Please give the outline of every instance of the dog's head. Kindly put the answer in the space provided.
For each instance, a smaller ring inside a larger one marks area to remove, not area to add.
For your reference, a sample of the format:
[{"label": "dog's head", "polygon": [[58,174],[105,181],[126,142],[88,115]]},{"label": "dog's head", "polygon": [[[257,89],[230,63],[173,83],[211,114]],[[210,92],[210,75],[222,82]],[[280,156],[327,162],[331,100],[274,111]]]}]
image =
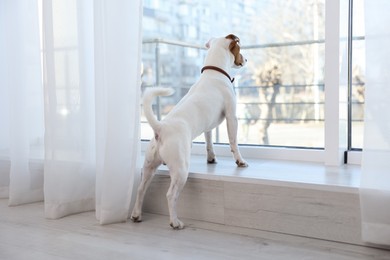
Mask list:
[{"label": "dog's head", "polygon": [[208,43],[205,45],[207,49],[211,48],[211,46],[220,45],[227,50],[233,58],[232,67],[237,68],[239,68],[245,65],[247,60],[240,52],[241,48],[240,47],[240,39],[236,36],[232,34],[230,34],[226,36],[226,37],[210,39]]}]

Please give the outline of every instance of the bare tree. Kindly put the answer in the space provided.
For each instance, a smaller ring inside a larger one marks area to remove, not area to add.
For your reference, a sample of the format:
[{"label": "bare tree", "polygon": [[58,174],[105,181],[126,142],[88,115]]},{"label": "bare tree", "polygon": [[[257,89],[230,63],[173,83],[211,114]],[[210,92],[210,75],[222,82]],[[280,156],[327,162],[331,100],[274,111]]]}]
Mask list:
[{"label": "bare tree", "polygon": [[277,65],[267,64],[263,70],[257,75],[257,79],[258,79],[256,83],[260,86],[259,93],[260,106],[261,110],[261,115],[265,115],[260,121],[259,133],[263,144],[269,144],[268,129],[271,124],[273,120],[273,117],[276,98],[279,93],[281,84],[281,71]]},{"label": "bare tree", "polygon": [[[307,44],[289,44],[279,47],[272,46],[265,48],[252,50],[252,55],[256,60],[252,68],[259,95],[259,104],[261,112],[259,124],[259,140],[264,144],[270,144],[268,129],[277,117],[299,119],[303,122],[310,117],[318,121],[322,119],[321,106],[323,95],[320,85],[323,80],[324,49],[323,44],[315,43]],[[261,17],[253,23],[261,24],[268,30],[260,32],[264,39],[271,43],[289,43],[313,40],[318,40],[324,37],[324,0],[302,1],[273,1],[268,12],[263,12]],[[291,104],[295,102],[300,104],[296,106],[286,106],[282,103]],[[278,100],[278,110],[274,105]],[[311,105],[301,105],[303,101]],[[283,86],[282,82],[288,86]]]}]

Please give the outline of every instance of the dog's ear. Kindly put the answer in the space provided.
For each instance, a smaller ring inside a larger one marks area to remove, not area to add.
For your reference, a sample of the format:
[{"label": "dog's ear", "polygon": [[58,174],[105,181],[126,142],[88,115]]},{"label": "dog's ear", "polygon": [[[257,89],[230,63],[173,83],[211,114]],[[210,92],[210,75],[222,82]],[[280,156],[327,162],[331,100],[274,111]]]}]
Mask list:
[{"label": "dog's ear", "polygon": [[234,40],[230,43],[229,48],[229,49],[234,55],[235,57],[238,53],[239,55],[240,50],[240,46],[238,42]]},{"label": "dog's ear", "polygon": [[211,43],[214,38],[211,38],[205,45],[205,46],[208,50],[211,46]]},{"label": "dog's ear", "polygon": [[240,48],[239,39],[237,38],[238,39],[233,39],[229,46],[229,50],[231,51],[235,58],[234,63],[239,66],[242,66],[243,62],[243,59],[241,54],[240,53]]},{"label": "dog's ear", "polygon": [[242,66],[243,60],[242,56],[240,53],[240,40],[237,36],[233,34],[229,34],[224,38],[232,40],[231,41],[231,43],[229,45],[229,49],[232,53],[234,55],[235,59],[234,63],[239,66]]}]

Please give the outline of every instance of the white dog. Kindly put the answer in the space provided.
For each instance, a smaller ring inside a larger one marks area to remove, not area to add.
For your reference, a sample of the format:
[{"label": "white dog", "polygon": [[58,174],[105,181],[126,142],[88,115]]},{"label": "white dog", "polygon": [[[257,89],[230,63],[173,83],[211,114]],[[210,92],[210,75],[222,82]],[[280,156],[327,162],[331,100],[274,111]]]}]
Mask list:
[{"label": "white dog", "polygon": [[246,60],[240,53],[240,45],[239,38],[231,34],[225,37],[212,39],[206,44],[208,51],[200,79],[191,87],[189,91],[173,109],[162,121],[158,121],[155,117],[152,110],[152,100],[157,96],[167,96],[173,94],[173,89],[156,87],[146,89],[143,98],[143,106],[145,115],[154,132],[154,137],[150,142],[146,151],[143,169],[143,176],[138,191],[136,201],[131,218],[135,222],[141,222],[142,205],[145,193],[156,171],[157,167],[163,163],[167,165],[170,173],[171,181],[167,196],[170,218],[170,225],[175,229],[182,229],[185,225],[177,218],[176,206],[179,195],[185,184],[188,176],[192,140],[204,132],[207,145],[207,160],[210,164],[216,162],[211,136],[211,131],[226,119],[230,145],[236,164],[240,167],[248,166],[240,154],[237,143],[236,98],[229,72],[231,68],[238,68],[245,65]]}]

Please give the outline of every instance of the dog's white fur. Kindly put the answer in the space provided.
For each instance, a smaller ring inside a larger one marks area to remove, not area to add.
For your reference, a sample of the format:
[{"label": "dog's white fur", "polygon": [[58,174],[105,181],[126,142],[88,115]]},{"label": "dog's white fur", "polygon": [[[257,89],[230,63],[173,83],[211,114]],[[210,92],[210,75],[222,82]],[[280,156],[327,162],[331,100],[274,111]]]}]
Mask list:
[{"label": "dog's white fur", "polygon": [[[169,169],[171,182],[167,195],[170,218],[170,225],[175,229],[182,229],[185,225],[177,218],[176,206],[179,195],[186,182],[188,175],[192,140],[201,134],[205,133],[207,148],[207,160],[210,164],[216,162],[211,136],[211,130],[218,126],[226,118],[230,146],[236,163],[240,167],[248,166],[240,154],[237,143],[236,99],[232,84],[227,76],[215,70],[205,70],[198,81],[191,87],[189,91],[173,109],[162,121],[158,121],[155,117],[152,110],[152,101],[157,96],[167,96],[173,94],[173,89],[157,87],[149,88],[145,90],[143,98],[144,113],[155,134],[154,138],[150,142],[146,151],[142,179],[138,189],[137,198],[131,217],[134,222],[141,222],[142,205],[145,193],[159,165],[166,164]],[[228,73],[232,67],[242,67],[247,60],[239,53],[239,39],[232,34],[225,37],[210,40],[205,46],[209,49],[205,61],[205,66],[217,66]]]}]

